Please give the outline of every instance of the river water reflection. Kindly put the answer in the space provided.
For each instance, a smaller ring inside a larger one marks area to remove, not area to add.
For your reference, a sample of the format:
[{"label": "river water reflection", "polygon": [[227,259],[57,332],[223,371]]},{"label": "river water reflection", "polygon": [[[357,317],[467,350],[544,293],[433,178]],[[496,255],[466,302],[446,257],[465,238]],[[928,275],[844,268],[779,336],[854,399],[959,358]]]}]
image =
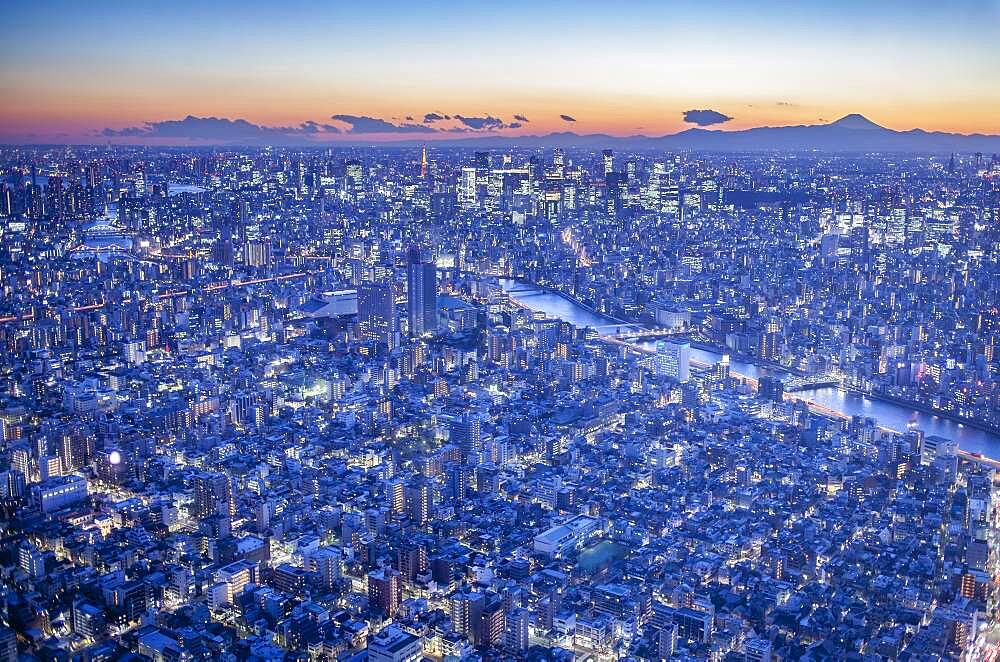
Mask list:
[{"label": "river water reflection", "polygon": [[[1000,435],[981,430],[907,407],[888,402],[873,400],[831,387],[796,392],[798,396],[850,416],[857,415],[874,419],[881,426],[902,431],[911,423],[926,433],[956,440],[963,450],[981,453],[993,458],[1000,458]],[[579,326],[592,326],[604,332],[614,332],[614,327],[619,325],[609,318],[591,311],[557,294],[534,288],[529,284],[509,279],[500,279],[500,285],[525,306]],[[731,359],[731,371],[746,376],[755,378],[766,372],[756,365]],[[721,358],[719,353],[692,348],[691,358],[711,365]],[[636,344],[650,348],[656,344],[652,340]]]}]

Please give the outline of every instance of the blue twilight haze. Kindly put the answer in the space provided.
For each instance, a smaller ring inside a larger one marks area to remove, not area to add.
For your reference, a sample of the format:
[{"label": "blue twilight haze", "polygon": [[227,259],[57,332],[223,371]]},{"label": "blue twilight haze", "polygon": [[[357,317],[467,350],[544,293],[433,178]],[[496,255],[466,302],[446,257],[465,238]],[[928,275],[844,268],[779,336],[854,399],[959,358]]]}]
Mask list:
[{"label": "blue twilight haze", "polygon": [[997,2],[790,2],[312,3],[7,2],[0,128],[0,662],[851,662],[1000,660],[1000,19]]}]

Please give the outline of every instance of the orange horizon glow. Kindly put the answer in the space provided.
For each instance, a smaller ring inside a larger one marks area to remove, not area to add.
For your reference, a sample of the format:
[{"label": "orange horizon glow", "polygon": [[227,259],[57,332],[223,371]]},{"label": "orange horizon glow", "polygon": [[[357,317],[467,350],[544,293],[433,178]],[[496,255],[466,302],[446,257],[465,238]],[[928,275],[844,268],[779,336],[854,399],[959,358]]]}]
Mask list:
[{"label": "orange horizon glow", "polygon": [[[378,7],[333,4],[323,7],[292,0],[279,4],[223,0],[210,6],[179,0],[169,5],[116,6],[68,4],[41,13],[24,3],[9,7],[5,66],[0,75],[6,95],[0,111],[0,141],[104,141],[99,133],[193,116],[241,119],[266,127],[296,126],[305,121],[324,123],[335,113],[367,116],[397,123],[431,112],[498,117],[509,124],[518,113],[532,121],[503,135],[534,135],[560,131],[657,136],[692,128],[681,116],[688,109],[712,109],[734,119],[708,127],[722,131],[829,122],[856,112],[889,129],[1000,134],[1000,5],[963,0],[948,4],[846,0],[833,6],[770,0],[752,5],[715,0],[698,4],[644,1],[618,6],[581,0],[572,7],[511,0],[494,9],[446,1],[437,6],[390,2]],[[457,134],[358,134],[320,136],[324,140],[446,139]],[[575,116],[577,122],[560,121],[560,114]]]}]

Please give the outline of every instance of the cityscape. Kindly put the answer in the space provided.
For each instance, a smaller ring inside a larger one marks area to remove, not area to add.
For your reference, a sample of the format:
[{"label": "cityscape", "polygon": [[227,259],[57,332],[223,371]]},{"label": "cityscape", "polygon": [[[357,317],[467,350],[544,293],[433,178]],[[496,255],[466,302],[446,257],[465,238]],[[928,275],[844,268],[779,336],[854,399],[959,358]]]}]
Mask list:
[{"label": "cityscape", "polygon": [[[966,70],[940,77],[940,91],[966,89],[969,108],[942,120],[933,97],[851,107],[801,81],[801,101],[740,102],[705,92],[641,117],[645,100],[604,116],[595,110],[607,84],[627,98],[643,67],[614,76],[592,66],[594,100],[543,105],[496,71],[495,89],[464,88],[465,68],[439,65],[441,43],[416,56],[437,67],[412,76],[454,81],[472,107],[504,97],[524,111],[443,112],[403,85],[363,104],[373,81],[332,72],[330,85],[359,109],[272,114],[249,86],[230,96],[216,60],[197,73],[137,50],[139,9],[60,7],[51,36],[109,26],[112,82],[70,80],[78,48],[67,40],[29,59],[19,49],[42,19],[29,8],[10,9],[17,53],[1,76],[21,93],[0,111],[0,406],[0,662],[130,662],[709,661],[716,662],[1000,660],[1000,109],[998,75],[975,64],[997,52],[976,23],[1000,28],[1000,13],[972,4],[941,37],[970,58]],[[251,4],[228,8],[246,34],[219,36],[220,61],[247,42],[268,50],[298,36],[309,53],[317,29]],[[393,11],[315,9],[314,24],[343,20],[345,44],[383,18],[387,53],[396,30],[441,27],[401,6]],[[261,80],[285,70],[287,107],[323,60],[255,62]],[[163,48],[200,43],[199,10],[182,1],[157,23],[179,30]],[[730,28],[711,9],[680,8],[686,37]],[[376,39],[356,65],[391,80],[407,62],[383,63]],[[579,24],[552,38],[564,50],[593,27],[583,2]],[[219,83],[213,103],[177,110],[206,80]],[[481,41],[528,39],[501,17]],[[835,74],[872,82],[849,49]],[[887,62],[921,89],[939,73]],[[487,16],[440,18],[476,36]],[[886,39],[924,35],[923,19],[910,18]],[[814,10],[796,9],[787,20],[809,32]],[[104,85],[133,100],[111,111]],[[248,100],[263,110],[254,114],[227,105]],[[131,55],[149,76],[130,79]],[[625,44],[607,59],[633,62]],[[717,82],[742,93],[739,81],[720,74]],[[647,34],[627,20],[621,34]],[[560,19],[539,8],[539,25]],[[763,43],[747,62],[770,57]],[[836,15],[830,34],[850,28]],[[874,7],[873,22],[896,18]]]}]

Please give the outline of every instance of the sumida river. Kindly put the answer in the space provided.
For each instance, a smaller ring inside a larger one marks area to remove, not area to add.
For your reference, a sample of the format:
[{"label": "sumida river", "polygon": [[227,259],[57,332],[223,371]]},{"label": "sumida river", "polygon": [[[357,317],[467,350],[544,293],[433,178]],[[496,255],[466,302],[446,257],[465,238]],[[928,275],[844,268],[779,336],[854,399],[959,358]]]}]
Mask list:
[{"label": "sumida river", "polygon": [[[996,459],[1000,458],[1000,435],[985,431],[954,421],[890,402],[871,399],[833,387],[828,387],[795,392],[798,396],[847,415],[872,418],[881,426],[904,432],[911,423],[929,435],[935,435],[955,440],[963,450],[982,454]],[[628,326],[616,322],[608,317],[591,311],[557,294],[535,287],[528,283],[511,279],[500,279],[500,285],[525,306],[579,326],[591,326],[606,332],[613,332],[615,326]],[[732,359],[730,363],[732,372],[755,378],[766,371],[753,364]],[[714,364],[720,360],[721,354],[692,347],[691,358],[708,364]],[[642,347],[653,348],[655,341],[636,343]]]}]

